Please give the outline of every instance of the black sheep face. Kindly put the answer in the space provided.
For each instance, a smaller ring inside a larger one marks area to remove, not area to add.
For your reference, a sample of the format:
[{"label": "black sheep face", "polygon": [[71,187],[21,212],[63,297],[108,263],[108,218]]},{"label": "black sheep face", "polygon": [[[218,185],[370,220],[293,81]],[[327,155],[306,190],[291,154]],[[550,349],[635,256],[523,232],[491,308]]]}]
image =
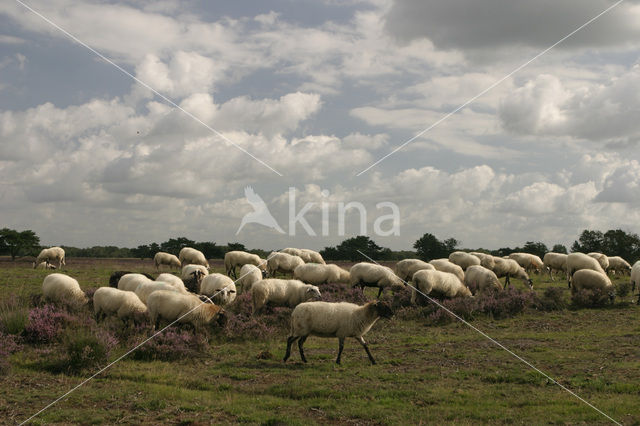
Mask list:
[{"label": "black sheep face", "polygon": [[376,302],[374,306],[375,306],[377,314],[381,317],[384,318],[390,318],[393,316],[393,312],[389,305],[385,303],[380,302]]}]

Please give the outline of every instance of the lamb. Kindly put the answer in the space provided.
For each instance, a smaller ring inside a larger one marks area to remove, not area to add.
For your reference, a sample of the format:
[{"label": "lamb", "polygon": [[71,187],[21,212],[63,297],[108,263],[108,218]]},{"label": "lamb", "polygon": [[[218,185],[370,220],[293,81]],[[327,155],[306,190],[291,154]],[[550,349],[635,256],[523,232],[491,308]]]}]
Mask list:
[{"label": "lamb", "polygon": [[291,255],[286,253],[278,252],[272,252],[267,259],[267,269],[270,277],[274,277],[277,272],[285,273],[289,273],[293,274],[293,272],[297,266],[304,264],[304,261],[299,256]]},{"label": "lamb", "polygon": [[181,293],[189,293],[183,281],[178,277],[170,273],[161,273],[154,281],[163,282],[170,284]]},{"label": "lamb", "polygon": [[571,287],[571,282],[573,274],[578,270],[587,269],[593,270],[600,273],[605,274],[605,272],[602,268],[597,260],[583,253],[575,252],[577,253],[572,253],[567,256],[567,264],[568,286]]},{"label": "lamb", "polygon": [[491,270],[479,265],[470,266],[465,272],[464,283],[468,288],[475,288],[477,292],[483,292],[491,289],[498,290],[502,290],[502,286],[496,274]]},{"label": "lamb", "polygon": [[305,284],[298,280],[287,280],[270,278],[261,280],[255,283],[252,287],[251,291],[253,303],[253,311],[256,315],[268,302],[277,305],[287,305],[290,307],[294,307],[301,303],[313,298],[321,298],[319,287],[308,284]]},{"label": "lamb", "polygon": [[210,274],[204,277],[201,283],[199,293],[211,297],[214,303],[221,306],[226,306],[235,300],[236,296],[236,286],[233,280],[224,274],[214,273],[215,274]]},{"label": "lamb", "polygon": [[101,287],[96,290],[93,296],[93,303],[96,320],[99,321],[108,315],[114,314],[126,324],[131,320],[135,324],[142,322],[147,313],[147,307],[134,292],[125,291],[109,287]]},{"label": "lamb", "polygon": [[625,260],[619,256],[614,256],[612,257],[608,257],[609,262],[609,266],[608,271],[614,271],[615,273],[626,274],[630,273],[631,269],[631,265]]},{"label": "lamb", "polygon": [[87,303],[88,299],[84,292],[81,289],[77,280],[67,275],[59,273],[53,273],[45,276],[42,287],[44,299],[55,303],[59,303],[75,307],[81,306]]},{"label": "lamb", "polygon": [[287,361],[290,356],[292,344],[299,339],[298,344],[300,355],[303,362],[307,362],[303,349],[303,345],[309,335],[324,337],[337,337],[339,341],[339,349],[336,363],[340,365],[344,344],[345,337],[353,337],[363,346],[372,365],[376,363],[363,337],[371,328],[378,318],[389,318],[394,314],[389,306],[379,301],[370,302],[362,306],[344,302],[337,303],[321,302],[303,302],[293,310],[291,317],[291,330],[290,335],[287,339],[287,347],[283,362]]},{"label": "lamb", "polygon": [[175,287],[168,283],[164,282],[152,281],[147,282],[141,282],[136,288],[135,293],[144,304],[146,304],[149,296],[156,291],[164,290],[168,291],[179,292]]},{"label": "lamb", "polygon": [[266,278],[266,272],[261,270],[257,266],[250,264],[246,264],[241,267],[239,277],[236,281],[236,285],[241,286],[243,292],[247,292],[250,291],[254,283],[263,279]]},{"label": "lamb", "polygon": [[538,256],[528,253],[520,253],[516,252],[509,255],[509,258],[514,260],[523,268],[528,272],[532,271],[538,273],[542,271],[544,267],[544,263]]},{"label": "lamb", "polygon": [[130,273],[122,276],[119,280],[117,286],[118,289],[126,291],[130,291],[134,292],[140,283],[153,282],[153,279],[149,279],[146,275],[135,273]]},{"label": "lamb", "polygon": [[560,253],[549,252],[544,255],[543,259],[543,263],[545,267],[548,271],[551,280],[554,281],[553,275],[553,271],[561,271],[566,273],[567,267],[566,268],[567,254]]},{"label": "lamb", "polygon": [[465,270],[470,266],[476,265],[480,265],[481,263],[480,259],[477,257],[468,253],[460,251],[456,251],[449,255],[449,261],[459,266],[464,270]]},{"label": "lamb", "polygon": [[47,261],[44,261],[37,264],[36,268],[39,269],[46,269],[55,270],[57,269],[55,265],[51,264]]},{"label": "lamb", "polygon": [[572,276],[572,294],[573,294],[582,289],[606,291],[609,295],[611,302],[613,302],[615,295],[615,289],[610,279],[605,273],[589,269],[579,269]]},{"label": "lamb", "polygon": [[506,259],[498,257],[494,257],[495,265],[493,271],[498,278],[505,277],[505,282],[504,289],[510,284],[510,277],[520,278],[531,289],[533,289],[533,281],[529,277],[525,270],[513,259]]},{"label": "lamb", "polygon": [[395,275],[391,269],[385,266],[365,262],[361,262],[352,266],[350,270],[350,283],[352,287],[359,286],[364,289],[365,286],[370,287],[375,287],[379,288],[378,299],[385,289],[389,288],[394,292],[404,289],[405,283],[399,277]]},{"label": "lamb", "polygon": [[414,274],[419,270],[426,269],[430,269],[435,270],[434,266],[428,263],[418,259],[404,259],[398,262],[397,262],[394,268],[394,271],[397,276],[405,282],[410,281]]},{"label": "lamb", "polygon": [[266,270],[266,261],[257,255],[243,251],[231,251],[226,253],[224,257],[224,261],[226,273],[229,277],[233,274],[234,278],[237,278],[236,271],[236,267],[241,267],[246,264],[250,264],[258,267],[263,270]]},{"label": "lamb", "polygon": [[196,265],[201,265],[209,269],[209,264],[203,253],[201,251],[188,247],[183,247],[179,253],[179,262],[183,265],[193,264]]},{"label": "lamb", "polygon": [[334,264],[325,265],[327,264],[308,263],[308,264],[299,265],[294,270],[293,277],[306,283],[317,285],[331,283],[343,283],[348,284],[350,280],[350,272]]},{"label": "lamb", "polygon": [[147,300],[147,306],[150,319],[155,328],[159,328],[160,322],[163,319],[171,323],[175,322],[184,323],[188,323],[197,328],[208,325],[223,325],[225,318],[225,312],[220,306],[209,303],[203,303],[196,295],[187,295],[172,291],[159,290],[152,293]]},{"label": "lamb", "polygon": [[171,269],[171,267],[180,268],[181,264],[180,260],[174,255],[169,253],[163,252],[157,252],[154,257],[154,263],[158,272],[161,265],[168,265]]},{"label": "lamb", "polygon": [[609,267],[609,259],[605,254],[596,252],[592,252],[587,254],[588,256],[592,257],[597,260],[604,271],[607,271]]},{"label": "lamb", "polygon": [[434,266],[435,269],[439,271],[452,273],[457,276],[462,283],[464,280],[464,273],[463,269],[459,266],[449,261],[448,259],[443,258],[441,259],[435,259],[430,261],[429,263]]},{"label": "lamb", "polygon": [[468,297],[472,296],[471,291],[459,280],[457,276],[451,273],[434,270],[421,270],[416,272],[412,278],[412,290],[411,303],[416,304],[419,292],[427,295],[434,293],[442,297],[450,298],[461,297]]},{"label": "lamb", "polygon": [[53,247],[42,249],[38,256],[33,264],[34,270],[41,262],[45,261],[49,263],[53,263],[55,261],[59,262],[57,268],[60,269],[62,265],[66,265],[65,260],[65,251],[60,247]]},{"label": "lamb", "polygon": [[479,258],[481,262],[480,265],[490,270],[493,270],[495,263],[494,259],[492,255],[480,252],[470,252],[469,254],[473,255]]},{"label": "lamb", "polygon": [[[127,274],[132,274],[135,272],[129,271],[116,271],[111,274],[111,275],[109,279],[109,286],[114,288],[118,288],[118,283],[121,277]],[[152,276],[146,273],[140,273],[149,279],[153,281],[154,279]]]}]

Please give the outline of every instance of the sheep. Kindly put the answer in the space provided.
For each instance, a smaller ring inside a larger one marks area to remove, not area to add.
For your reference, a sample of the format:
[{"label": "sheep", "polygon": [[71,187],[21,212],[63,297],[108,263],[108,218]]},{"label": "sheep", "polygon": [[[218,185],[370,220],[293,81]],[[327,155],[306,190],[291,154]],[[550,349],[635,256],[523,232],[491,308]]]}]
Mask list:
[{"label": "sheep", "polygon": [[302,250],[297,248],[285,248],[280,250],[279,251],[279,252],[289,254],[295,256],[303,257],[302,256]]},{"label": "sheep", "polygon": [[588,256],[592,257],[597,260],[604,271],[607,271],[609,267],[609,259],[605,254],[596,252],[592,252],[587,254]]},{"label": "sheep", "polygon": [[350,272],[333,264],[328,265],[324,264],[310,263],[297,266],[294,270],[293,277],[309,284],[317,285],[331,283],[341,283],[348,284],[350,280]]},{"label": "sheep", "polygon": [[149,295],[156,291],[164,290],[169,291],[180,292],[172,284],[164,282],[152,281],[147,282],[141,282],[136,288],[135,293],[144,304],[146,304],[148,299]]},{"label": "sheep", "polygon": [[609,265],[608,271],[614,271],[614,273],[619,273],[623,275],[630,273],[631,269],[631,265],[625,260],[619,256],[614,256],[612,257],[608,257]]},{"label": "sheep", "polygon": [[44,261],[37,264],[36,268],[39,269],[44,269],[55,270],[57,269],[55,265],[51,264],[47,261]]},{"label": "sheep", "polygon": [[324,337],[337,337],[339,341],[339,349],[336,363],[340,365],[344,344],[345,337],[353,337],[363,346],[372,365],[376,363],[363,337],[371,328],[378,318],[389,318],[394,314],[389,306],[379,301],[370,302],[362,306],[346,302],[332,303],[319,301],[302,303],[293,310],[291,317],[291,330],[290,335],[287,339],[287,347],[283,362],[287,361],[290,356],[292,344],[298,339],[298,347],[302,361],[306,363],[307,359],[304,354],[303,345],[309,335]]},{"label": "sheep", "polygon": [[502,290],[501,284],[495,273],[491,270],[479,265],[475,265],[470,267],[465,271],[464,284],[469,288],[475,288],[477,292],[483,292],[489,289]]},{"label": "sheep", "polygon": [[602,268],[597,260],[583,253],[576,252],[568,255],[567,258],[567,276],[568,286],[571,287],[571,283],[572,277],[575,272],[579,270],[586,269],[590,269],[596,271],[600,273],[605,274],[605,272]]},{"label": "sheep", "polygon": [[615,289],[609,277],[603,272],[585,268],[585,269],[576,270],[572,276],[572,294],[573,294],[582,289],[606,291],[609,295],[611,302],[613,302],[615,295]]},{"label": "sheep", "polygon": [[33,264],[34,270],[41,262],[45,261],[49,263],[53,263],[55,261],[59,262],[57,268],[60,269],[62,265],[66,265],[65,260],[65,251],[60,247],[53,247],[42,249],[38,256]]},{"label": "sheep", "polygon": [[477,265],[481,265],[481,260],[477,257],[468,253],[460,251],[456,251],[449,255],[449,261],[459,266],[465,271],[469,266]]},{"label": "sheep", "polygon": [[434,270],[418,270],[412,278],[412,290],[411,303],[416,304],[419,292],[425,295],[435,293],[440,296],[448,298],[463,297],[469,297],[472,295],[470,290],[459,280],[457,276],[451,273]]},{"label": "sheep", "polygon": [[88,302],[88,298],[81,289],[77,280],[67,275],[59,273],[53,273],[45,276],[42,286],[44,299],[53,302],[76,307],[86,304]]},{"label": "sheep", "polygon": [[544,268],[544,264],[542,260],[538,256],[528,253],[520,253],[516,252],[509,255],[509,258],[514,260],[523,268],[528,272],[532,271],[536,273],[540,273]]},{"label": "sheep", "polygon": [[258,314],[267,303],[278,305],[286,305],[293,307],[312,298],[321,298],[320,289],[316,286],[304,283],[298,280],[287,280],[270,278],[261,280],[253,284],[251,291],[254,314]]},{"label": "sheep", "polygon": [[429,263],[434,266],[435,269],[439,271],[452,273],[457,276],[462,283],[464,280],[464,273],[463,269],[459,266],[451,262],[445,258],[441,259],[435,259],[430,261]]},{"label": "sheep", "polygon": [[[110,275],[109,282],[109,286],[114,288],[118,288],[118,283],[121,277],[127,274],[132,274],[136,272],[128,271],[115,271]],[[149,279],[153,281],[154,279],[152,276],[146,273],[138,273],[143,275]]]},{"label": "sheep", "polygon": [[309,263],[326,264],[325,260],[322,257],[320,253],[310,249],[301,249],[301,255],[299,255],[303,260],[305,263]]},{"label": "sheep", "polygon": [[270,277],[275,277],[276,272],[289,273],[293,274],[294,269],[298,266],[304,264],[304,261],[298,256],[280,252],[273,252],[268,256],[267,263],[267,269]]},{"label": "sheep", "polygon": [[189,292],[188,291],[182,279],[170,273],[161,273],[154,281],[163,282],[170,284],[180,292],[185,294]]},{"label": "sheep", "polygon": [[218,325],[223,325],[225,318],[225,312],[220,306],[210,303],[203,303],[196,295],[187,295],[172,291],[159,290],[154,292],[148,297],[147,302],[148,313],[155,330],[159,327],[161,319],[174,323],[175,322],[191,324],[196,328],[208,325],[214,325],[214,319]]},{"label": "sheep", "polygon": [[413,274],[419,270],[426,269],[430,269],[435,270],[434,266],[428,263],[418,259],[404,259],[396,263],[394,270],[395,274],[401,279],[406,282],[410,281],[413,276]]},{"label": "sheep", "polygon": [[189,291],[194,293],[198,293],[199,287],[202,280],[204,276],[208,275],[208,269],[201,265],[194,265],[192,264],[183,266],[181,273],[181,277],[186,287]]},{"label": "sheep", "polygon": [[505,277],[504,289],[510,284],[510,277],[520,278],[531,289],[533,289],[533,281],[529,277],[525,270],[513,259],[506,259],[498,257],[494,257],[495,265],[493,271],[498,278]]},{"label": "sheep", "polygon": [[183,266],[188,264],[201,265],[209,269],[209,264],[203,253],[201,251],[188,247],[183,247],[179,253],[179,261]]},{"label": "sheep", "polygon": [[226,253],[224,257],[224,261],[226,273],[229,277],[233,274],[234,278],[237,278],[236,271],[236,267],[241,267],[247,264],[251,264],[263,270],[266,270],[266,261],[255,254],[250,253],[243,251],[231,251]]},{"label": "sheep", "polygon": [[364,289],[365,286],[370,287],[375,287],[379,288],[378,297],[379,299],[385,289],[390,288],[394,292],[404,289],[405,283],[399,277],[395,275],[391,269],[385,266],[365,262],[361,262],[352,266],[350,270],[350,287],[359,286]]},{"label": "sheep", "polygon": [[134,324],[142,322],[147,313],[147,307],[134,292],[125,291],[109,287],[101,287],[96,290],[93,296],[93,304],[96,321],[99,321],[108,315],[116,314],[118,318],[127,323],[132,320]]},{"label": "sheep", "polygon": [[119,280],[117,286],[118,289],[126,291],[130,291],[134,292],[140,283],[147,282],[153,282],[153,279],[150,279],[146,276],[142,274],[136,273],[130,273],[122,276]]},{"label": "sheep", "polygon": [[211,297],[214,303],[221,306],[226,306],[235,300],[236,296],[236,286],[233,280],[224,274],[214,273],[215,274],[210,274],[204,277],[201,283],[199,293]]},{"label": "sheep", "polygon": [[181,268],[181,263],[179,259],[174,255],[169,253],[163,252],[157,252],[154,257],[154,263],[158,272],[161,265],[167,265],[170,267]]},{"label": "sheep", "polygon": [[[632,289],[632,294],[635,290],[636,286],[640,286],[640,260],[633,265],[630,275],[630,282]],[[639,304],[640,306],[640,292],[639,294],[637,304]]]},{"label": "sheep", "polygon": [[566,273],[567,269],[566,263],[568,254],[549,252],[544,255],[543,259],[543,263],[549,274],[551,280],[554,281],[553,275],[553,271],[561,271]]},{"label": "sheep", "polygon": [[492,255],[480,252],[470,252],[469,254],[473,255],[479,258],[481,262],[480,265],[490,270],[493,270],[495,263],[494,259]]},{"label": "sheep", "polygon": [[247,292],[251,290],[253,284],[256,282],[266,278],[266,272],[261,270],[257,266],[250,264],[246,264],[241,267],[239,275],[240,275],[235,282],[237,286],[241,286],[243,292]]}]

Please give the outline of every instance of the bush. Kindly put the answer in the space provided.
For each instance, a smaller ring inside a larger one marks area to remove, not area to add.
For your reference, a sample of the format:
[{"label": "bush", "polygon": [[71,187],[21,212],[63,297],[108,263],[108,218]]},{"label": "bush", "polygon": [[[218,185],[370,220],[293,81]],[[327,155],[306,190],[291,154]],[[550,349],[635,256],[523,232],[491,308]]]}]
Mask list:
[{"label": "bush", "polygon": [[28,342],[35,343],[48,343],[54,341],[59,335],[64,324],[78,322],[68,312],[56,310],[55,305],[48,304],[31,309],[28,315],[28,322],[25,328],[25,338]]},{"label": "bush", "polygon": [[[145,343],[132,354],[132,359],[143,360],[155,360],[170,361],[204,355],[208,347],[208,342],[204,334],[172,328],[168,328]],[[138,344],[150,336],[144,336]]]},{"label": "bush", "polygon": [[606,290],[598,289],[581,289],[572,293],[571,298],[572,304],[574,308],[587,308],[602,307],[606,305],[610,300],[609,294]]},{"label": "bush", "polygon": [[563,310],[567,307],[567,303],[564,296],[565,290],[560,287],[548,287],[544,292],[542,297],[538,301],[538,309],[545,311]]},{"label": "bush", "polygon": [[631,293],[632,289],[631,288],[631,283],[628,281],[621,281],[623,282],[619,282],[616,286],[616,295],[619,297],[623,298],[627,296]]},{"label": "bush", "polygon": [[67,371],[74,373],[87,369],[95,368],[106,364],[108,360],[110,352],[118,343],[117,339],[105,330],[99,329],[92,330],[87,328],[82,328],[74,330],[69,330],[65,333],[63,345],[64,346],[66,358],[63,363]]},{"label": "bush", "polygon": [[320,286],[322,296],[321,300],[327,302],[347,302],[361,305],[369,301],[361,288],[351,287],[349,285],[340,283],[330,283]]},{"label": "bush", "polygon": [[485,292],[476,297],[477,310],[490,315],[497,319],[506,318],[513,316],[525,310],[526,308],[535,307],[536,303],[536,293],[532,291],[524,291],[510,287],[505,290],[497,290]]},{"label": "bush", "polygon": [[28,309],[20,305],[15,298],[0,304],[0,330],[13,335],[19,335],[23,333],[28,322]]},{"label": "bush", "polygon": [[21,349],[21,346],[18,342],[16,336],[9,334],[5,334],[0,331],[0,376],[5,375],[9,372],[10,368],[10,364],[8,358],[11,354]]},{"label": "bush", "polygon": [[283,307],[271,307],[267,306],[260,315],[254,316],[252,312],[251,293],[244,293],[237,297],[233,305],[229,308],[227,321],[223,329],[223,333],[225,337],[237,340],[254,339],[264,340],[270,338],[278,331],[278,327],[288,329],[291,309]]}]

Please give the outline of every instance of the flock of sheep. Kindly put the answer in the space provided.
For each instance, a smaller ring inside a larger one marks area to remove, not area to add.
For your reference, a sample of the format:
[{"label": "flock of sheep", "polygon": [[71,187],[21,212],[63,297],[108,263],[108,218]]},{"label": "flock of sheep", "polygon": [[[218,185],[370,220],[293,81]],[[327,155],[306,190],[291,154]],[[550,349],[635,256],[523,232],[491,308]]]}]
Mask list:
[{"label": "flock of sheep", "polygon": [[[528,273],[548,273],[553,281],[553,272],[564,272],[573,292],[583,289],[597,289],[605,291],[613,298],[615,290],[607,273],[630,273],[632,289],[640,282],[640,260],[632,267],[623,259],[598,253],[545,254],[544,260],[529,253],[514,253],[503,258],[482,253],[455,251],[447,258],[425,262],[416,258],[398,261],[394,269],[369,262],[357,263],[347,270],[334,264],[327,264],[318,252],[306,249],[287,248],[270,254],[267,259],[242,251],[227,252],[224,259],[226,274],[209,273],[209,263],[201,251],[186,247],[177,256],[159,251],[153,260],[159,272],[162,265],[181,269],[181,277],[168,273],[161,273],[155,279],[147,274],[118,271],[113,273],[107,286],[97,289],[92,298],[97,321],[112,314],[127,323],[149,319],[156,329],[162,321],[173,323],[188,323],[196,327],[223,324],[226,314],[224,308],[235,302],[238,289],[251,294],[253,314],[259,315],[267,305],[292,307],[291,328],[284,361],[289,358],[292,344],[297,340],[301,359],[306,362],[303,345],[308,335],[339,338],[339,351],[336,363],[340,362],[345,337],[353,337],[362,344],[371,362],[375,363],[363,336],[380,317],[391,317],[390,307],[378,300],[361,306],[347,302],[332,303],[317,301],[321,296],[320,286],[329,283],[344,283],[353,286],[378,288],[378,299],[386,289],[396,293],[408,286],[412,291],[411,302],[417,304],[418,297],[433,295],[441,298],[472,297],[479,292],[504,289],[499,280],[505,276],[505,289],[510,283],[510,278],[520,279],[528,288],[534,287]],[[43,295],[45,300],[74,305],[86,304],[89,300],[75,279],[60,273],[52,273],[43,280]],[[58,263],[58,267],[64,265],[64,251],[57,246],[41,251],[34,265]],[[274,278],[277,273],[291,275],[291,279]]]}]

